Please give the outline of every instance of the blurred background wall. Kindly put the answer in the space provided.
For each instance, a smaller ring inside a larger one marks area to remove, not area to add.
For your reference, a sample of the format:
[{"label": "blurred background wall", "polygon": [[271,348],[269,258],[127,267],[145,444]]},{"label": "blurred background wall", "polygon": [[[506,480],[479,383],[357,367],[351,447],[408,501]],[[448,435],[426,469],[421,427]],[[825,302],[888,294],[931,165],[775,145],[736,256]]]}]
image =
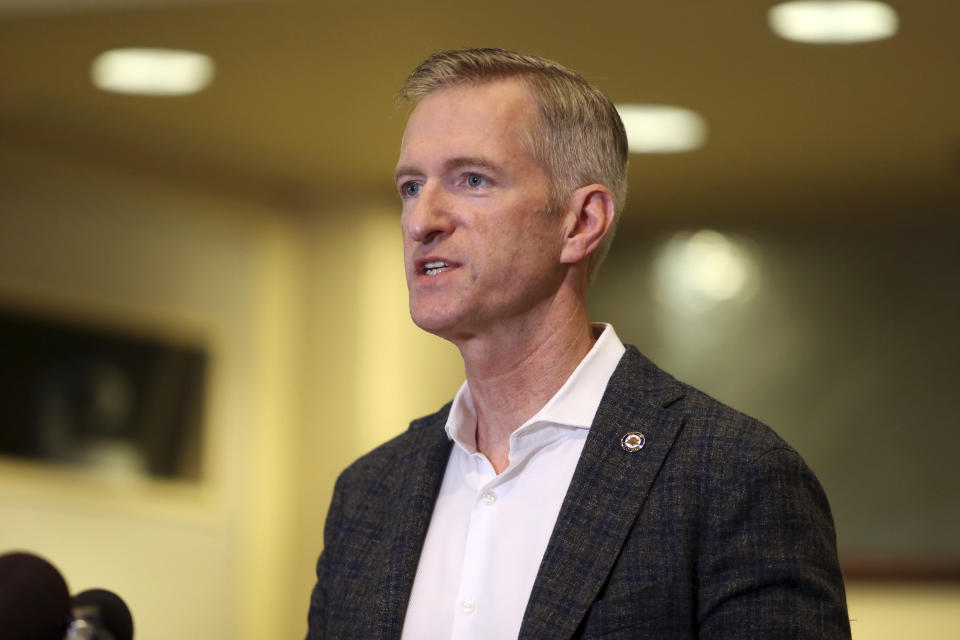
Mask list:
[{"label": "blurred background wall", "polygon": [[[770,424],[798,449],[821,478],[834,507],[855,638],[943,638],[960,623],[960,479],[954,459],[960,441],[953,406],[960,357],[957,250],[960,49],[954,38],[960,7],[930,0],[899,6],[901,33],[880,42],[820,47],[780,41],[765,22],[770,3],[601,3],[492,3],[480,8],[370,2],[331,6],[305,2],[1,2],[0,7],[0,309],[199,347],[208,355],[198,481],[0,456],[0,553],[21,548],[45,556],[60,568],[74,592],[100,585],[123,595],[135,615],[139,637],[268,638],[303,636],[313,566],[335,477],[350,461],[450,399],[463,378],[456,350],[414,328],[407,315],[396,199],[390,179],[405,115],[391,106],[392,95],[410,68],[434,49],[463,46],[505,46],[555,58],[582,72],[618,102],[666,102],[699,110],[710,127],[705,147],[682,155],[632,155],[630,200],[613,250],[590,295],[591,310],[667,370]],[[155,98],[104,93],[90,82],[90,64],[98,53],[117,46],[167,46],[210,53],[217,66],[212,84],[193,96]]]}]

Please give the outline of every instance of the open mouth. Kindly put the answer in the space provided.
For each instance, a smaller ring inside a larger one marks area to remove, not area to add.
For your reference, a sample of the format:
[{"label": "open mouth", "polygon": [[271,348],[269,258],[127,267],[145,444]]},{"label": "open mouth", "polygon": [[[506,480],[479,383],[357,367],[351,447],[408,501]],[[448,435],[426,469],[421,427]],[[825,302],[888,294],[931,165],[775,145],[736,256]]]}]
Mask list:
[{"label": "open mouth", "polygon": [[437,275],[442,272],[450,269],[453,267],[444,261],[433,261],[423,264],[423,271],[426,275],[431,276]]}]

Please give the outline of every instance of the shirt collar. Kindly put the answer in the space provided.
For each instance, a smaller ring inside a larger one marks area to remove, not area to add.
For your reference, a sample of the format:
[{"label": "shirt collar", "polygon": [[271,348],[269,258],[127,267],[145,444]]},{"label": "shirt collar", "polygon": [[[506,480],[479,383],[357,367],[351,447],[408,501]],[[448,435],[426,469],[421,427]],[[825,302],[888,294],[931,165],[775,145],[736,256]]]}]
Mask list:
[{"label": "shirt collar", "polygon": [[[538,412],[514,432],[514,436],[539,424],[544,423],[589,430],[609,380],[626,349],[609,323],[594,323],[592,328],[600,334],[595,344],[562,386]],[[468,453],[476,453],[476,410],[468,384],[464,382],[454,398],[445,428],[448,436]]]}]

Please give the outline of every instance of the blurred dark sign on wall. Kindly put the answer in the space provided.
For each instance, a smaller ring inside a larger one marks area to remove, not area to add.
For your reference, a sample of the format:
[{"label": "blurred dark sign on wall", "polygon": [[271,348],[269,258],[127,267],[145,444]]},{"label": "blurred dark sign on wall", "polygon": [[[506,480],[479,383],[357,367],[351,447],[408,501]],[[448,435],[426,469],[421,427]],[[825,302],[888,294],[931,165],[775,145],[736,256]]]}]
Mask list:
[{"label": "blurred dark sign on wall", "polygon": [[95,469],[112,473],[195,480],[201,478],[201,450],[204,392],[208,358],[204,350],[197,347],[0,308],[0,455]]}]

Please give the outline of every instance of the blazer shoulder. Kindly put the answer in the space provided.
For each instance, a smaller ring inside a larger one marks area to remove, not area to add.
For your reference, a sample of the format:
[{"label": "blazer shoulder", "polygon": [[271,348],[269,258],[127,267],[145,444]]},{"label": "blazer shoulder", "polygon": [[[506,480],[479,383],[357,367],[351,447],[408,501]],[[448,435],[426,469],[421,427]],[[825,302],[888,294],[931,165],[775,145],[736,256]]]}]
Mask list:
[{"label": "blazer shoulder", "polygon": [[772,450],[787,449],[792,451],[792,447],[768,425],[757,419],[729,406],[700,390],[687,385],[684,410],[686,423],[685,428],[701,436],[718,442],[728,442],[736,445],[737,451],[744,456],[760,455]]},{"label": "blazer shoulder", "polygon": [[618,373],[619,389],[615,389],[615,394],[621,397],[628,395],[660,411],[679,416],[683,426],[678,435],[678,444],[692,446],[716,462],[725,465],[752,461],[771,451],[785,450],[796,454],[795,450],[770,427],[761,421],[729,406],[705,392],[675,378],[645,357],[633,345],[629,345]]}]

